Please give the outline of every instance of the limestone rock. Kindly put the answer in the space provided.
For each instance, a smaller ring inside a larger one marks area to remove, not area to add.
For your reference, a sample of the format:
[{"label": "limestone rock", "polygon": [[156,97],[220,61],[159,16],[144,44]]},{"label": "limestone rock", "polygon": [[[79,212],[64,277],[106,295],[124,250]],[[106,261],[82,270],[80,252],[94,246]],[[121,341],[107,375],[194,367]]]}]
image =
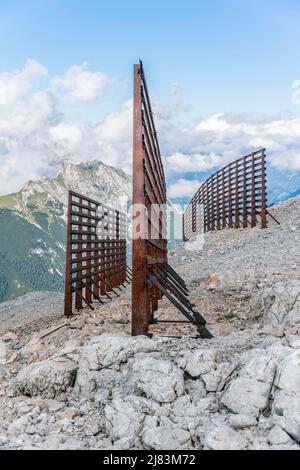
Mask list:
[{"label": "limestone rock", "polygon": [[300,307],[296,308],[292,309],[294,310],[289,311],[284,321],[285,328],[286,327],[288,327],[299,326],[300,322]]},{"label": "limestone rock", "polygon": [[161,450],[179,450],[188,449],[191,444],[191,436],[189,432],[185,430],[178,427],[172,427],[161,426],[146,430],[143,436],[143,441],[150,449]]},{"label": "limestone rock", "polygon": [[83,344],[82,340],[78,339],[73,339],[69,341],[68,341],[63,348],[52,356],[52,359],[54,359],[57,361],[71,361],[77,363],[79,360],[80,355],[82,348],[82,344]]},{"label": "limestone rock", "polygon": [[143,336],[139,337],[125,337],[104,335],[104,336],[93,338],[87,345],[84,350],[83,359],[87,359],[91,369],[99,370],[99,368],[107,368],[127,362],[129,358],[134,356],[136,354],[143,352],[152,352],[156,350],[155,342]]},{"label": "limestone rock", "polygon": [[224,394],[221,401],[224,405],[234,413],[245,414],[251,416],[258,417],[263,410],[268,406],[271,390],[276,369],[276,363],[271,358],[257,355],[257,357],[252,359],[249,363],[242,368],[238,377],[232,381],[228,389]]},{"label": "limestone rock", "polygon": [[294,349],[300,349],[300,336],[296,335],[290,335],[287,339],[287,341],[290,347]]},{"label": "limestone rock", "polygon": [[224,425],[219,425],[210,430],[207,434],[204,442],[205,448],[213,450],[243,450],[247,448],[248,444],[248,439],[243,435],[235,431],[228,426]]},{"label": "limestone rock", "polygon": [[[144,337],[139,337],[135,338],[131,337],[109,336],[104,335],[93,339],[86,345],[82,353],[79,364],[79,368],[76,380],[75,388],[77,395],[84,399],[93,399],[98,390],[103,390],[107,389],[109,393],[113,390],[116,395],[118,390],[125,392],[126,376],[120,370],[122,366],[128,362],[128,360],[138,354],[146,352],[152,352],[156,350],[156,343],[148,338]],[[133,390],[129,383],[127,390],[129,395]]]},{"label": "limestone rock", "polygon": [[207,394],[204,382],[200,379],[197,380],[189,380],[185,381],[185,388],[187,392],[190,396],[192,400],[192,401],[197,402],[201,399],[206,397]]},{"label": "limestone rock", "polygon": [[217,369],[209,373],[202,375],[202,380],[204,381],[206,390],[209,392],[217,392],[223,390],[230,377],[236,368],[235,364],[227,363],[221,363],[217,368]]},{"label": "limestone rock", "polygon": [[7,333],[2,336],[1,336],[0,340],[5,342],[9,342],[12,341],[17,340],[17,335],[13,332],[7,332]]},{"label": "limestone rock", "polygon": [[295,350],[281,361],[275,381],[276,389],[273,406],[273,412],[277,418],[276,420],[280,427],[296,440],[300,444],[300,370],[299,366],[300,362],[300,350]]},{"label": "limestone rock", "polygon": [[130,396],[125,399],[119,398],[114,399],[109,405],[106,405],[105,409],[106,427],[110,437],[113,442],[125,438],[130,440],[133,442],[142,429],[145,416],[145,414],[155,414],[155,408],[151,402],[147,400],[132,396]]},{"label": "limestone rock", "polygon": [[54,398],[60,393],[66,391],[68,387],[72,387],[74,383],[76,374],[76,364],[69,362],[56,362],[48,360],[31,364],[20,371],[13,383],[13,387],[15,394],[21,394],[29,396],[33,396],[40,395],[46,398]]},{"label": "limestone rock", "polygon": [[42,351],[43,347],[43,342],[41,339],[39,334],[35,334],[31,340],[21,349],[21,354],[24,358],[28,358],[30,355],[37,354]]},{"label": "limestone rock", "polygon": [[7,347],[4,341],[0,341],[0,365],[5,365],[7,361]]},{"label": "limestone rock", "polygon": [[272,287],[263,289],[252,299],[252,309],[259,310],[263,315],[263,319],[264,323],[273,325],[282,324],[286,326],[286,327],[299,324],[300,322],[300,280],[290,280],[288,281],[275,283]]},{"label": "limestone rock", "polygon": [[231,426],[235,429],[242,429],[251,427],[259,425],[257,420],[254,416],[250,416],[241,414],[237,414],[235,415],[231,415],[229,419],[229,422]]},{"label": "limestone rock", "polygon": [[[133,436],[126,436],[114,442],[112,449],[117,450],[129,450],[133,448],[135,444],[135,441]],[[104,448],[107,449],[107,448],[108,447]]]},{"label": "limestone rock", "polygon": [[[188,394],[178,398],[172,405],[170,415],[166,418],[171,421],[171,425],[175,424],[183,429],[190,431],[191,435],[195,435],[198,427],[201,426],[202,422],[204,416],[209,416],[213,413],[218,412],[218,406],[217,402],[216,397],[212,396],[208,396],[196,402],[191,400],[191,398]],[[165,418],[161,418],[161,425],[164,419]],[[168,420],[163,422],[168,425]]]},{"label": "limestone rock", "polygon": [[85,320],[82,318],[78,318],[80,319],[72,320],[69,325],[71,329],[79,329],[79,330],[83,328],[85,325]]},{"label": "limestone rock", "polygon": [[212,371],[216,368],[216,351],[207,349],[197,350],[187,354],[178,360],[180,367],[191,376],[196,378],[203,374],[206,374]]},{"label": "limestone rock", "polygon": [[275,445],[293,445],[294,443],[290,436],[277,425],[273,427],[273,429],[269,432],[268,436],[268,440],[270,444]]},{"label": "limestone rock", "polygon": [[48,409],[50,413],[55,413],[62,410],[63,409],[65,405],[64,402],[59,401],[52,399],[47,399],[45,402]]},{"label": "limestone rock", "polygon": [[265,325],[264,325],[261,331],[262,333],[266,335],[270,335],[281,338],[285,335],[285,331],[286,331],[285,327],[283,325],[275,324],[277,325],[271,324],[267,324]]},{"label": "limestone rock", "polygon": [[137,384],[137,388],[145,393],[147,397],[158,402],[166,403],[174,401],[176,397],[182,395],[184,390],[184,385],[183,372],[170,361],[160,360],[148,357],[150,358],[135,359],[131,366],[132,372],[136,378]]},{"label": "limestone rock", "polygon": [[291,394],[298,393],[300,396],[300,350],[296,350],[285,358],[280,364],[275,384],[278,389],[282,390],[286,393]]},{"label": "limestone rock", "polygon": [[215,273],[210,276],[209,276],[206,287],[208,291],[209,290],[215,290],[220,286],[223,279],[223,277],[219,274]]},{"label": "limestone rock", "polygon": [[270,450],[281,451],[299,451],[299,447],[300,448],[295,442],[293,445],[274,445],[269,448]]},{"label": "limestone rock", "polygon": [[[244,366],[240,372],[240,376],[248,377],[257,381],[269,384],[273,383],[276,371],[277,365],[276,361],[277,360],[273,359],[277,351],[274,347],[269,354],[266,354],[265,351],[257,349],[254,352],[254,357]],[[279,347],[278,354],[280,355],[282,352]]]},{"label": "limestone rock", "polygon": [[193,418],[200,415],[197,405],[191,401],[191,399],[189,395],[185,395],[183,396],[178,398],[172,405],[171,411],[171,415],[172,419],[179,417]]}]

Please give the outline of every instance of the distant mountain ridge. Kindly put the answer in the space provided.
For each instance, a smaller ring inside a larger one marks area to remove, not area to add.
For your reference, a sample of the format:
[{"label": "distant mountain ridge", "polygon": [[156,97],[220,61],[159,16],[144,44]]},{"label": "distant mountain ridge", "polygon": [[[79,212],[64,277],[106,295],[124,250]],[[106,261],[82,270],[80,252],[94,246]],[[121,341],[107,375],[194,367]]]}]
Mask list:
[{"label": "distant mountain ridge", "polygon": [[[35,290],[59,291],[63,289],[64,283],[66,227],[66,209],[68,190],[70,189],[124,211],[126,202],[131,200],[132,190],[132,178],[122,171],[96,160],[87,162],[78,164],[68,163],[54,178],[44,177],[39,180],[27,182],[19,192],[0,197],[0,302],[20,296]],[[300,195],[300,173],[286,173],[269,166],[268,171],[268,205]],[[178,241],[170,241],[168,247],[173,248]],[[172,203],[168,200],[168,206],[172,207]],[[177,202],[190,202],[181,200]]]},{"label": "distant mountain ridge", "polygon": [[17,297],[33,290],[62,290],[64,283],[65,243],[66,235],[66,209],[68,190],[73,190],[104,203],[123,210],[127,200],[131,200],[132,184],[132,179],[122,171],[95,160],[89,162],[77,164],[68,164],[54,178],[44,177],[40,180],[27,182],[20,192],[0,197],[0,302]]}]

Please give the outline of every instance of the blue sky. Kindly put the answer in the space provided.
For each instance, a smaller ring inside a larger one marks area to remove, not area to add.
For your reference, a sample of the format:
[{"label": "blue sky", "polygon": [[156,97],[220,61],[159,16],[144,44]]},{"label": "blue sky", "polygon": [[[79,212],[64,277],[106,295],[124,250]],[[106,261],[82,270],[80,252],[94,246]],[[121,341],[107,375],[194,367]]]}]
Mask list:
[{"label": "blue sky", "polygon": [[[40,71],[34,72],[39,78],[30,83],[31,93],[26,98],[26,104],[35,102],[34,92],[44,90],[53,106],[42,129],[33,128],[22,139],[22,148],[28,144],[28,159],[33,151],[38,158],[37,146],[33,149],[33,142],[45,142],[46,131],[57,136],[59,131],[51,129],[60,122],[71,124],[76,135],[75,123],[85,126],[90,120],[95,125],[104,122],[97,135],[101,155],[114,144],[113,152],[128,150],[123,121],[131,115],[124,110],[124,104],[132,95],[132,65],[140,57],[144,60],[150,91],[157,99],[156,107],[161,113],[158,124],[162,150],[167,162],[168,181],[172,184],[182,179],[181,188],[186,187],[186,181],[193,180],[195,187],[206,172],[257,146],[268,144],[273,165],[286,170],[288,165],[296,172],[300,171],[299,141],[300,105],[292,104],[292,83],[300,78],[299,46],[300,42],[300,0],[262,0],[159,1],[43,0],[0,0],[0,78],[7,85],[9,79],[6,74],[26,70],[26,61],[30,58],[47,70],[47,76]],[[48,93],[51,80],[64,76],[72,66],[83,64],[86,71],[105,74],[108,80],[104,90],[92,99],[53,103],[53,90]],[[3,188],[0,193],[10,189],[4,182],[12,171],[13,161],[18,166],[19,157],[11,140],[18,138],[11,133],[1,135],[1,117],[0,113],[0,156],[3,147]],[[118,150],[114,142],[103,142],[104,129],[110,131],[116,120],[124,135]],[[28,164],[30,171],[15,175],[15,185],[21,185],[24,179],[52,173],[50,167],[40,165],[35,174]],[[14,101],[15,111],[9,118],[18,120],[18,113],[25,99],[24,93],[21,102]],[[121,157],[103,158],[107,163],[122,166]],[[181,160],[186,156],[189,161],[187,172]],[[0,109],[4,120],[8,107]],[[110,116],[110,127],[106,120],[112,112],[121,114]],[[81,127],[80,132],[87,136],[88,129]],[[282,139],[282,135],[289,135],[290,139]],[[46,102],[42,114],[45,116]]]},{"label": "blue sky", "polygon": [[[88,62],[92,70],[101,70],[120,80],[128,77],[128,84],[122,88],[119,98],[120,102],[130,91],[131,64],[142,57],[148,70],[152,89],[164,97],[173,81],[179,84],[185,101],[192,105],[194,114],[208,115],[219,112],[247,112],[292,113],[299,116],[300,108],[291,106],[291,83],[300,77],[299,45],[300,41],[300,5],[298,0],[225,0],[149,1],[49,0],[0,0],[1,21],[0,36],[0,66],[3,71],[21,66],[27,58],[33,58],[46,66],[51,74],[62,74],[69,65]],[[105,103],[108,109],[111,104]]]}]

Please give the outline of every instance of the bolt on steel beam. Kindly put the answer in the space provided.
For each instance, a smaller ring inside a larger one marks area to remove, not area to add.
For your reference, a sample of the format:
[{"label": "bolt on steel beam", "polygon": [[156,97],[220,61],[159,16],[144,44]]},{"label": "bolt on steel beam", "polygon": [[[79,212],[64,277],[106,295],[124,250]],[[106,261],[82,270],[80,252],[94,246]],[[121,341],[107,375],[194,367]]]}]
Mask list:
[{"label": "bolt on steel beam", "polygon": [[[229,164],[215,173],[204,183],[200,187],[192,199],[183,216],[183,239],[186,241],[201,233],[229,228],[244,228],[257,226],[259,219],[261,228],[267,228],[267,212],[266,156],[265,149],[261,149],[237,160]],[[197,205],[202,205],[204,213],[203,222],[199,222],[199,217],[197,209]]]}]

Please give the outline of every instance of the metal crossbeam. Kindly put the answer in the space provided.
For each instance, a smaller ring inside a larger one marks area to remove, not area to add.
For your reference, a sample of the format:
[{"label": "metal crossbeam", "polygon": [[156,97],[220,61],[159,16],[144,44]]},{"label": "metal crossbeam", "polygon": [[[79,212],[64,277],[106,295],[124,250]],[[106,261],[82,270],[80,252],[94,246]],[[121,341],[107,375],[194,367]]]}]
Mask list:
[{"label": "metal crossbeam", "polygon": [[205,321],[188,299],[188,290],[185,282],[167,262],[167,248],[166,231],[167,223],[165,206],[167,202],[165,177],[149,95],[142,63],[134,65],[134,102],[133,125],[133,207],[132,282],[132,335],[147,335],[149,325],[155,323],[154,313],[158,308],[158,302],[164,294],[172,303],[186,318],[190,322],[197,326],[200,337],[211,338],[211,335],[205,327]]},{"label": "metal crossbeam", "polygon": [[126,257],[126,216],[119,211],[80,194],[70,190],[68,200],[68,211],[67,234],[65,295],[65,316],[71,316],[73,305],[73,293],[75,293],[75,307],[79,312],[83,307],[83,303],[93,310],[92,302],[96,301],[102,303],[101,295],[112,300],[110,293],[120,296],[116,289],[121,290],[123,286],[129,279]]},{"label": "metal crossbeam", "polygon": [[187,290],[188,290],[185,282],[177,272],[167,263],[165,267],[166,269],[179,283],[180,284]]},{"label": "metal crossbeam", "polygon": [[258,224],[257,216],[260,216],[260,222],[261,228],[266,228],[267,224],[267,195],[266,172],[266,153],[265,148],[237,160],[231,163],[214,174],[204,183],[200,187],[192,199],[183,216],[183,237],[185,241],[191,239],[193,236],[202,234],[209,231],[220,230],[227,228],[254,227]]},{"label": "metal crossbeam", "polygon": [[[200,337],[209,339],[213,337],[210,333],[205,326],[206,323],[203,317],[197,312],[192,311],[186,308],[169,292],[169,285],[163,286],[162,284],[156,276],[152,274],[148,274],[148,278],[151,284],[155,285],[161,292],[161,293],[167,297],[170,301],[189,321],[196,326],[199,333]],[[194,314],[197,313],[197,315]]]},{"label": "metal crossbeam", "polygon": [[280,225],[280,222],[271,214],[269,210],[267,210],[267,214],[278,224],[276,225]]}]

